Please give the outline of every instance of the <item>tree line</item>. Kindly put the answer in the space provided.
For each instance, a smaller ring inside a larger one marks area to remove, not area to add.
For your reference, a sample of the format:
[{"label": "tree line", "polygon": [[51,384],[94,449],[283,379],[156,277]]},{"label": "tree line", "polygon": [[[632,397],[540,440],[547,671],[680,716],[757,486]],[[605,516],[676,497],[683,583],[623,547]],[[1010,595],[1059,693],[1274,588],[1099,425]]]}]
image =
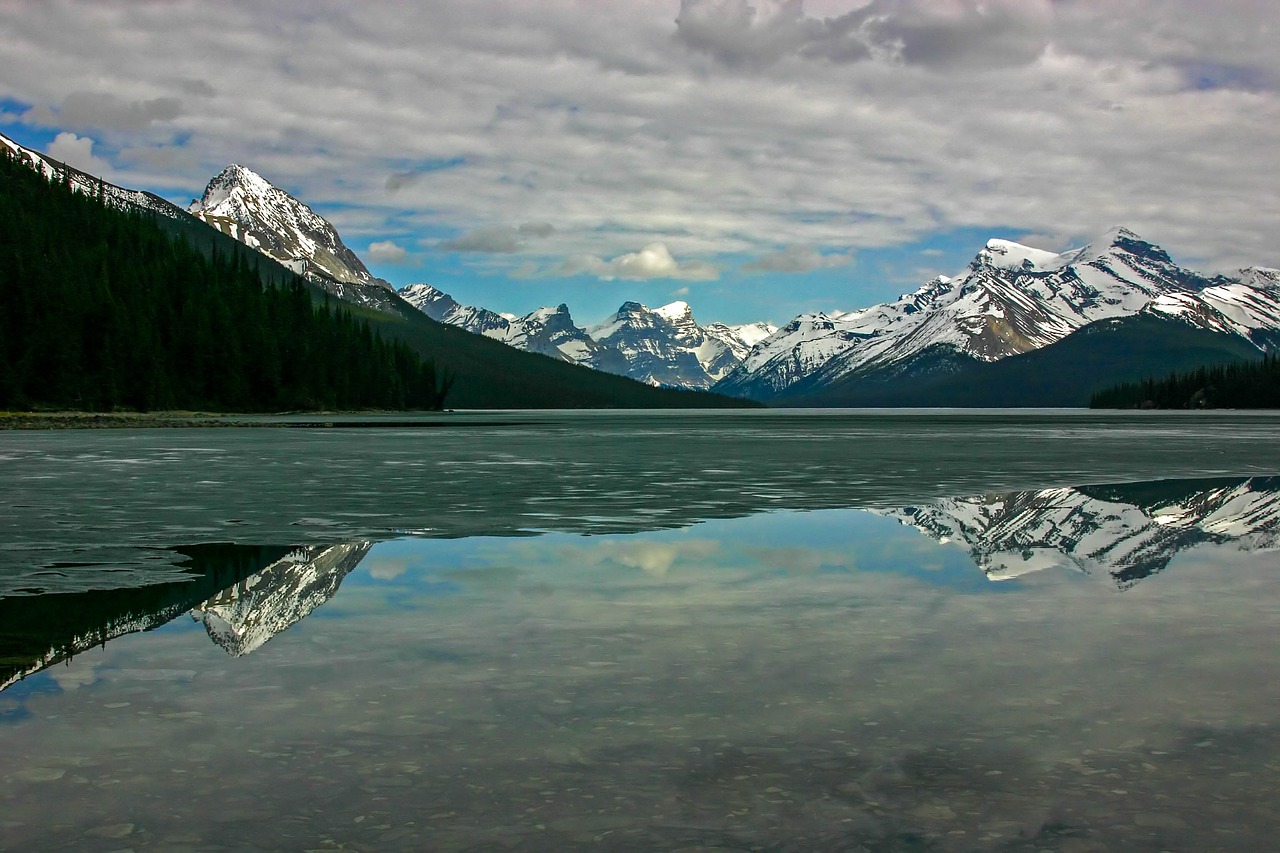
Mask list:
[{"label": "tree line", "polygon": [[345,307],[318,301],[297,275],[266,285],[258,267],[241,253],[202,253],[183,239],[166,235],[149,212],[109,207],[101,190],[94,195],[75,191],[66,178],[48,180],[5,150],[0,158],[0,409],[51,407],[90,410],[155,410],[278,411],[300,409],[440,409],[451,382],[438,376],[434,364],[400,341],[388,340]]},{"label": "tree line", "polygon": [[1090,408],[1146,408],[1169,409],[1204,408],[1280,408],[1280,355],[1268,354],[1258,361],[1242,361],[1211,367],[1202,367],[1183,373],[1172,373],[1164,379],[1150,378],[1137,382],[1123,383],[1095,393],[1090,400]]}]

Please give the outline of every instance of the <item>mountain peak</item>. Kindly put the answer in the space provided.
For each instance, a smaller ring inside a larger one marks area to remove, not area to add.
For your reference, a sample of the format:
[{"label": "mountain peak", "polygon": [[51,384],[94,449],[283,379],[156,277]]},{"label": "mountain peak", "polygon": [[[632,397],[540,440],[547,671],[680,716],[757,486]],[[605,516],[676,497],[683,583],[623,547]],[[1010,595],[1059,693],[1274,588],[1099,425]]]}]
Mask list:
[{"label": "mountain peak", "polygon": [[979,253],[974,263],[1007,270],[1030,269],[1038,268],[1058,257],[1056,253],[1035,248],[1005,239],[991,238]]},{"label": "mountain peak", "polygon": [[221,210],[234,195],[249,195],[262,197],[274,192],[283,195],[287,195],[253,170],[240,164],[234,163],[224,168],[221,172],[209,181],[201,198],[192,202],[189,209],[193,213],[205,213],[211,215],[229,215]]},{"label": "mountain peak", "polygon": [[691,307],[686,301],[675,301],[655,309],[655,313],[669,320],[678,320],[692,315]]},{"label": "mountain peak", "polygon": [[[209,182],[201,199],[192,202],[189,212],[216,228],[299,271],[321,274],[339,285],[373,285],[390,289],[390,285],[372,276],[362,262],[342,241],[335,228],[323,217],[286,191],[276,186],[248,167],[233,162]],[[339,286],[335,292],[342,299],[345,291]]]},{"label": "mountain peak", "polygon": [[1145,240],[1135,232],[1123,226],[1114,226],[1085,246],[1070,255],[1070,263],[1079,264],[1092,262],[1118,251],[1144,260],[1167,264],[1173,264],[1172,259],[1164,249]]}]

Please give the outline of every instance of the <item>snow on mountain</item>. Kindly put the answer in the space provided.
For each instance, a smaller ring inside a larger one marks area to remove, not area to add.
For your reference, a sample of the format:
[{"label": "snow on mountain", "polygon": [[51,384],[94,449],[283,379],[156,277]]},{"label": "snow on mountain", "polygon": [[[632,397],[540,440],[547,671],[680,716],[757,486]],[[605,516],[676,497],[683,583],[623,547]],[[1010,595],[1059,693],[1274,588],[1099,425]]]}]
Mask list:
[{"label": "snow on mountain", "polygon": [[462,305],[450,296],[427,284],[412,284],[401,289],[398,294],[412,305],[439,322],[457,326],[471,332],[501,341],[515,348],[614,373],[625,374],[626,364],[617,353],[599,344],[574,322],[567,305],[539,308],[523,317],[501,314],[485,308]]},{"label": "snow on mountain", "polygon": [[272,638],[298,622],[335,595],[343,579],[357,566],[372,547],[371,542],[355,542],[328,546],[307,546],[300,549],[202,603],[191,611],[192,620],[202,623],[211,639],[229,654],[238,657],[254,652]]},{"label": "snow on mountain", "polygon": [[510,332],[505,341],[516,348],[560,358],[570,362],[617,374],[626,374],[627,364],[616,350],[599,343],[574,323],[567,305],[562,303],[557,306],[540,308],[523,317],[510,321]]},{"label": "snow on mountain", "polygon": [[487,309],[461,305],[449,295],[426,283],[417,283],[401,288],[398,292],[400,296],[416,308],[438,322],[461,327],[470,332],[505,341],[510,332],[511,319]]},{"label": "snow on mountain", "polygon": [[76,191],[93,196],[101,192],[106,200],[116,208],[145,210],[174,219],[185,219],[188,214],[179,207],[158,196],[147,192],[119,187],[68,165],[52,159],[39,152],[26,148],[0,133],[0,149],[6,149],[21,162],[40,172],[46,179],[66,180]]},{"label": "snow on mountain", "polygon": [[354,252],[345,245],[332,225],[308,206],[246,167],[233,163],[210,181],[200,199],[191,201],[189,212],[213,227],[308,277],[338,298],[384,311],[395,311],[391,284],[373,276]]},{"label": "snow on mountain", "polygon": [[[1232,543],[1242,551],[1280,550],[1280,477],[1203,483],[1173,481],[1157,484],[1050,489],[947,499],[928,505],[889,510],[884,513],[942,542],[961,542],[990,580],[1007,580],[1037,571],[1056,568],[1109,576],[1122,589],[1163,570],[1178,553],[1205,543]],[[1166,494],[1153,498],[1153,487],[1160,487]]]},{"label": "snow on mountain", "polygon": [[1176,316],[1201,327],[1243,335],[1260,345],[1280,328],[1280,274],[1266,270],[1244,271],[1240,277],[1209,279],[1175,265],[1166,252],[1125,228],[1115,228],[1081,248],[1057,254],[999,239],[990,239],[965,271],[954,277],[940,276],[895,301],[855,311],[803,314],[755,346],[739,366],[715,390],[767,399],[801,380],[815,388],[850,374],[899,369],[927,350],[944,350],[961,357],[992,361],[1044,347],[1095,321],[1150,311]]},{"label": "snow on mountain", "polygon": [[624,302],[614,314],[601,323],[589,328],[588,332],[594,339],[619,351],[628,363],[627,376],[649,384],[695,388],[709,388],[715,381],[707,368],[720,362],[727,347],[715,339],[710,339],[694,320],[690,306],[681,300],[652,310],[638,302]]},{"label": "snow on mountain", "polygon": [[625,375],[651,384],[706,389],[737,366],[753,345],[777,329],[763,322],[736,326],[715,323],[703,328],[697,323],[687,302],[679,301],[654,309],[629,301],[603,322],[585,330],[575,324],[567,305],[540,308],[521,318],[461,304],[447,294],[427,284],[412,284],[398,291],[403,298],[433,319],[499,340],[519,349],[540,353],[615,374]]}]

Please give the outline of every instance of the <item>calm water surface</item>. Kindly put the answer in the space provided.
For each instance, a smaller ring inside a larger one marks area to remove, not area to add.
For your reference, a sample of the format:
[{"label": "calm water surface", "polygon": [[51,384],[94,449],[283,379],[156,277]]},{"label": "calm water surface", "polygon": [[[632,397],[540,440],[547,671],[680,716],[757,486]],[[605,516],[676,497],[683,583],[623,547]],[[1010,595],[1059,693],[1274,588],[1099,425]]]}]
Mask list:
[{"label": "calm water surface", "polygon": [[244,429],[0,434],[0,826],[0,849],[810,850],[949,851],[1266,850],[1276,846],[1275,790],[1280,782],[1280,416],[1243,414],[1145,415],[1051,413],[455,414],[432,429]]}]

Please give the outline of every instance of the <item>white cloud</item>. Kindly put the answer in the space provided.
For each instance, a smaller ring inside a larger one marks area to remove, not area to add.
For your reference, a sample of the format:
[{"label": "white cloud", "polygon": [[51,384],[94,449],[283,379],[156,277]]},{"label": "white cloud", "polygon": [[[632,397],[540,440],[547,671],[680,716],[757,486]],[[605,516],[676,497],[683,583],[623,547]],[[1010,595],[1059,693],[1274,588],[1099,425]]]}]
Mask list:
[{"label": "white cloud", "polygon": [[718,270],[710,264],[695,260],[683,262],[677,261],[663,243],[652,243],[637,252],[624,253],[608,261],[589,255],[577,255],[566,260],[557,270],[559,274],[569,276],[583,274],[588,274],[603,280],[649,280],[656,279],[713,280],[719,277]]},{"label": "white cloud", "polygon": [[92,175],[105,178],[112,170],[108,163],[93,154],[94,140],[87,136],[81,137],[71,132],[60,132],[45,151],[51,158],[65,163]]},{"label": "white cloud", "polygon": [[369,243],[367,254],[371,261],[380,263],[399,264],[404,262],[408,256],[407,250],[393,241],[388,240]]}]

